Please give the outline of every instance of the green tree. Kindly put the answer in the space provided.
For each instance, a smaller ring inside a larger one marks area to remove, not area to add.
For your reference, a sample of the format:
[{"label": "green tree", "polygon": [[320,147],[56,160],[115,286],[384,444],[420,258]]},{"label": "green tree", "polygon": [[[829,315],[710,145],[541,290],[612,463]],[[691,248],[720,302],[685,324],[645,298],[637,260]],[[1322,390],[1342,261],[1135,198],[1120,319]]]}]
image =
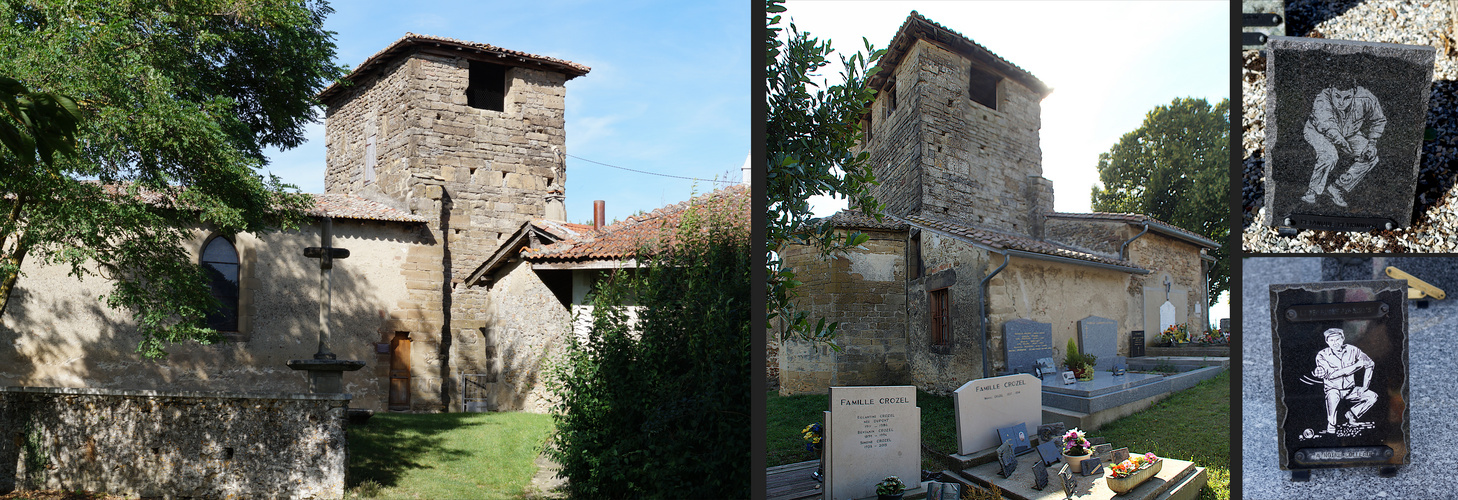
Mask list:
[{"label": "green tree", "polygon": [[[748,498],[750,419],[750,251],[747,224],[724,223],[716,214],[690,212],[676,234],[674,247],[664,252],[643,254],[636,260],[650,264],[637,272],[616,271],[594,289],[592,326],[582,341],[572,334],[564,355],[549,368],[548,385],[553,394],[557,433],[551,454],[560,465],[572,498]],[[630,299],[637,304],[635,321],[624,304]],[[738,213],[747,219],[748,207],[739,207]]]},{"label": "green tree", "polygon": [[[1228,188],[1229,182],[1229,101],[1225,98],[1212,107],[1206,100],[1197,98],[1177,98],[1168,105],[1161,105],[1149,112],[1139,128],[1122,136],[1109,152],[1100,154],[1098,166],[1102,188],[1094,186],[1092,190],[1092,207],[1094,211],[1142,213],[1196,233],[1223,245],[1229,234],[1227,219],[1229,212]],[[1229,287],[1228,248],[1223,247],[1210,253],[1216,260],[1211,268],[1207,304],[1213,304]]]},{"label": "green tree", "polygon": [[142,338],[137,349],[148,357],[161,357],[168,342],[217,340],[217,333],[203,326],[203,318],[219,305],[208,293],[204,275],[181,245],[200,224],[227,233],[296,226],[311,201],[274,177],[260,176],[264,147],[294,147],[303,141],[304,125],[317,117],[316,93],[344,73],[333,63],[333,35],[321,26],[330,9],[324,2],[296,0],[126,0],[75,2],[55,0],[0,0],[0,72],[40,92],[71,96],[81,117],[75,155],[37,164],[7,145],[0,162],[7,171],[0,178],[0,274],[1,312],[27,258],[69,267],[77,278],[97,274],[114,282],[104,301],[112,308],[131,310]]},{"label": "green tree", "polygon": [[789,24],[788,33],[778,26],[785,11],[782,0],[768,0],[765,39],[767,50],[767,124],[766,227],[768,274],[767,285],[769,320],[779,318],[783,336],[796,336],[809,340],[829,341],[834,338],[835,324],[826,325],[823,319],[813,325],[806,312],[796,310],[793,301],[798,283],[792,270],[784,268],[778,252],[787,244],[812,245],[825,254],[864,243],[869,237],[857,232],[838,237],[829,223],[814,224],[808,198],[818,195],[845,196],[853,206],[878,217],[880,206],[868,191],[875,181],[866,153],[853,151],[861,137],[860,117],[875,97],[867,82],[880,68],[869,68],[884,54],[863,38],[866,51],[840,58],[844,67],[839,83],[832,85],[816,73],[830,63],[829,56],[835,52],[829,40],[823,42]]}]

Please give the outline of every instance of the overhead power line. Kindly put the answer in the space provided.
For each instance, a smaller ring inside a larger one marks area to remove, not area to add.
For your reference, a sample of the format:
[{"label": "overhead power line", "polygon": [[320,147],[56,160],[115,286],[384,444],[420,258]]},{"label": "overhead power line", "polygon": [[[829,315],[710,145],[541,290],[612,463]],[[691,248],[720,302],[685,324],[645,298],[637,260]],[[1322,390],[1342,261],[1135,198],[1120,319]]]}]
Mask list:
[{"label": "overhead power line", "polygon": [[711,182],[727,184],[738,184],[738,181],[707,179],[666,174],[634,169],[612,165],[575,156],[567,153],[565,156],[586,162],[622,170],[638,173],[664,177],[707,182]]}]

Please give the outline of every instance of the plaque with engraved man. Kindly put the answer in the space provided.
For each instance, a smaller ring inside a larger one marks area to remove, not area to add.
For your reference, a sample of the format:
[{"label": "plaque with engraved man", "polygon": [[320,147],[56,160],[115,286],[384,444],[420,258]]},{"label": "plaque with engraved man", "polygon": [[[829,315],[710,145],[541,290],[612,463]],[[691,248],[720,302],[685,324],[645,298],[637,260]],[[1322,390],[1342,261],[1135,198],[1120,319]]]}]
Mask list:
[{"label": "plaque with engraved man", "polygon": [[1293,480],[1306,480],[1310,469],[1363,466],[1379,466],[1383,475],[1396,474],[1396,466],[1409,463],[1409,420],[1406,282],[1396,280],[1373,281],[1338,281],[1270,286],[1271,296],[1280,468],[1293,471]]}]

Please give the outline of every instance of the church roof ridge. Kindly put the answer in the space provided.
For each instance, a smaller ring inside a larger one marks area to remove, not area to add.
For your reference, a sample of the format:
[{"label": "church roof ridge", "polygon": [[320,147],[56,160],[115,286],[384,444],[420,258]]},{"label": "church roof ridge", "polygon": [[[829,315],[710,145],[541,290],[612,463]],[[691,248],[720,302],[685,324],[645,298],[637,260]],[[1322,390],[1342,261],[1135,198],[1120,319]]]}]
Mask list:
[{"label": "church roof ridge", "polygon": [[944,26],[912,10],[886,48],[886,52],[876,66],[885,68],[869,79],[868,84],[871,88],[880,89],[916,39],[923,39],[943,44],[968,58],[988,65],[1007,74],[1044,97],[1054,90],[1027,70],[1005,59],[962,34]]},{"label": "church roof ridge", "polygon": [[1100,264],[1115,266],[1137,271],[1147,272],[1147,270],[1125,260],[1105,257],[1047,241],[1039,240],[1024,236],[917,215],[908,215],[903,218],[913,225],[969,239],[984,246],[998,250],[1007,249],[1084,261]]},{"label": "church roof ridge", "polygon": [[309,194],[314,200],[315,206],[306,212],[312,216],[351,219],[393,221],[422,223],[429,222],[427,218],[417,215],[374,201],[352,194],[326,193],[322,194]]},{"label": "church roof ridge", "polygon": [[1221,248],[1220,244],[1202,235],[1175,225],[1144,214],[1117,212],[1051,212],[1046,215],[1050,218],[1077,219],[1095,219],[1121,221],[1131,223],[1143,223],[1147,222],[1154,226],[1160,227],[1170,232],[1178,233],[1172,235],[1211,249]]},{"label": "church roof ridge", "polygon": [[318,98],[323,102],[342,92],[346,85],[345,81],[352,82],[378,66],[385,64],[412,47],[427,45],[450,47],[463,52],[468,50],[477,54],[488,54],[503,60],[510,58],[517,64],[525,66],[540,66],[562,72],[570,79],[587,74],[592,69],[588,66],[562,59],[503,48],[488,44],[450,38],[406,32],[406,34],[363,61],[348,74],[319,93]]}]

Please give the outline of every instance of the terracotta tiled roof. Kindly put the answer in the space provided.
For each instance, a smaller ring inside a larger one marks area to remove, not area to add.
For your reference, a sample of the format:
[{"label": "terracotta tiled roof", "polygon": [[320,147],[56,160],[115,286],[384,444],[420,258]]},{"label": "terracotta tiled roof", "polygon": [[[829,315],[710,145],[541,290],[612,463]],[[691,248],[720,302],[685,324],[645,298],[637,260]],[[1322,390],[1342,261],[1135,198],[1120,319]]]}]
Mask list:
[{"label": "terracotta tiled roof", "polygon": [[580,237],[567,239],[534,249],[525,247],[520,253],[525,260],[537,262],[545,261],[626,259],[634,256],[640,248],[655,248],[664,243],[663,238],[670,238],[690,207],[702,207],[727,217],[730,222],[748,230],[750,217],[749,186],[737,185],[720,189],[683,202],[658,209],[650,213],[631,217],[624,221],[604,227],[601,233],[592,232],[591,226],[573,225],[586,231],[578,231]]},{"label": "terracotta tiled roof", "polygon": [[1176,233],[1185,239],[1208,248],[1220,248],[1220,244],[1201,235],[1143,214],[1102,212],[1084,213],[1053,212],[1048,214],[1048,218],[1083,219],[1121,221],[1133,224],[1142,224],[1147,222],[1154,226],[1162,227],[1170,232]]},{"label": "terracotta tiled roof", "polygon": [[315,202],[315,208],[309,211],[309,215],[322,217],[326,216],[335,218],[413,222],[428,222],[427,218],[396,209],[383,204],[354,195],[342,194],[311,194]]},{"label": "terracotta tiled roof", "polygon": [[[487,44],[442,37],[416,34],[407,32],[404,36],[370,57],[356,67],[352,72],[345,76],[345,80],[353,81],[381,65],[388,63],[396,56],[415,46],[431,46],[448,48],[484,58],[492,58],[508,64],[532,67],[540,67],[564,73],[570,79],[587,74],[591,68],[587,66],[565,60],[502,48]],[[318,94],[321,101],[327,101],[343,90],[345,84],[337,82]]]},{"label": "terracotta tiled roof", "polygon": [[[909,226],[905,222],[885,216],[881,221],[876,221],[874,217],[868,216],[858,210],[841,210],[829,217],[829,222],[836,227],[841,227],[871,229],[879,229],[900,230],[905,229]],[[817,224],[826,219],[817,219],[813,222]]]},{"label": "terracotta tiled roof", "polygon": [[894,74],[893,70],[918,38],[938,42],[947,46],[972,60],[980,62],[1007,74],[1044,97],[1052,92],[1051,88],[1026,70],[1002,58],[976,42],[921,15],[913,10],[892,39],[877,66],[884,68],[867,83],[872,87],[879,89]]},{"label": "terracotta tiled roof", "polygon": [[962,237],[995,249],[1010,249],[1118,266],[1139,270],[1144,270],[1130,261],[1105,257],[1078,250],[1051,242],[1038,240],[1023,236],[1010,234],[913,215],[904,217],[910,223],[929,229]]}]

